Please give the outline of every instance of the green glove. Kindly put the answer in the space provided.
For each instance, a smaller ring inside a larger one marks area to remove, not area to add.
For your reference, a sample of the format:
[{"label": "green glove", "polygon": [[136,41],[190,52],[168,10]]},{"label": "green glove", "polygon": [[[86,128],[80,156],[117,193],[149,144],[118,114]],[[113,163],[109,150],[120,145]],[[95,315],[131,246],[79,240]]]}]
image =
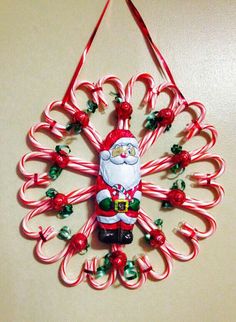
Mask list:
[{"label": "green glove", "polygon": [[112,199],[110,198],[106,198],[99,203],[99,207],[104,210],[107,211],[112,209]]},{"label": "green glove", "polygon": [[140,206],[140,201],[138,199],[134,198],[130,203],[129,205],[129,209],[134,211],[138,211]]}]

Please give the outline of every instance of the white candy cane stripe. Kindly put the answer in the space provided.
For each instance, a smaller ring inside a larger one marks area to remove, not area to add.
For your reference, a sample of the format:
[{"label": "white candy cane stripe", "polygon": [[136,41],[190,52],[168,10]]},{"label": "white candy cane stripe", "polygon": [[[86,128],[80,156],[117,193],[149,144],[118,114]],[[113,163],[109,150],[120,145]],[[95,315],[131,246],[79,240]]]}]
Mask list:
[{"label": "white candy cane stripe", "polygon": [[97,176],[99,167],[98,164],[93,163],[91,162],[85,161],[77,157],[73,156],[69,156],[70,159],[68,164],[67,167],[77,171],[83,174],[89,174],[95,176]]},{"label": "white candy cane stripe", "polygon": [[83,129],[83,131],[87,138],[91,144],[99,154],[100,151],[102,142],[102,139],[100,135],[95,129],[91,123],[91,121],[88,126]]},{"label": "white candy cane stripe", "polygon": [[94,83],[87,81],[81,81],[77,80],[76,84],[75,84],[73,89],[71,93],[72,94],[71,99],[71,100],[77,107],[79,104],[77,102],[76,92],[80,90],[84,91],[90,95],[91,95],[92,101],[99,105],[99,100],[96,92],[92,92],[94,91],[96,87]]},{"label": "white candy cane stripe", "polygon": [[[191,259],[195,257],[198,253],[199,249],[199,245],[197,239],[196,241],[196,236],[191,236],[192,239],[191,240],[193,246],[193,248],[192,252],[188,255],[181,254],[181,253],[176,250],[174,252],[174,250],[173,246],[166,241],[165,243],[166,247],[175,258],[180,260],[184,260],[186,261]],[[146,233],[150,233],[151,230],[156,229],[157,229],[156,225],[153,223],[152,219],[148,217],[146,213],[142,210],[140,211],[139,222],[146,232]],[[186,236],[184,229],[179,229],[179,232],[186,237],[190,237],[188,236],[190,235]],[[145,223],[149,223],[149,227],[144,225],[143,220]],[[194,241],[192,241],[193,237],[194,239]]]},{"label": "white candy cane stripe", "polygon": [[223,158],[218,155],[208,153],[206,154],[202,154],[196,155],[192,157],[193,161],[193,162],[204,161],[214,162],[216,164],[216,168],[215,172],[211,173],[204,174],[202,173],[196,173],[192,174],[192,176],[193,178],[198,180],[205,179],[210,179],[210,180],[218,178],[218,177],[224,173],[225,169],[225,162]]},{"label": "white candy cane stripe", "polygon": [[141,165],[141,176],[152,174],[166,170],[173,166],[174,164],[171,160],[171,158],[173,157],[169,156],[167,157],[166,157],[156,160],[149,161]]},{"label": "white candy cane stripe", "polygon": [[47,202],[39,207],[30,211],[29,212],[23,219],[21,225],[22,232],[28,237],[32,239],[36,239],[40,237],[40,234],[41,230],[37,231],[34,231],[28,227],[29,221],[33,218],[46,212],[51,209],[51,203],[48,199]]},{"label": "white candy cane stripe", "polygon": [[[198,184],[215,190],[215,193],[213,201],[201,201],[197,199],[191,198],[186,196],[186,202],[197,206],[202,208],[207,209],[211,208],[215,206],[222,200],[224,193],[223,187],[219,184],[215,182],[207,183],[208,182],[204,182],[201,184],[202,183]],[[143,194],[148,196],[151,197],[156,198],[159,200],[165,200],[167,199],[167,195],[170,190],[164,189],[162,189],[159,187],[150,183],[143,182],[143,186],[142,190]],[[185,203],[182,204],[185,205]]]},{"label": "white candy cane stripe", "polygon": [[[125,94],[124,87],[122,83],[119,78],[113,75],[107,75],[98,80],[98,81],[96,84],[96,88],[103,88],[103,85],[107,83],[114,84],[115,89],[117,93],[121,98],[123,101],[125,98]],[[108,104],[106,99],[102,90],[98,91],[98,96],[100,93],[100,97],[99,100],[102,101],[103,105],[107,106]]]},{"label": "white candy cane stripe", "polygon": [[86,222],[80,230],[81,234],[82,233],[88,238],[95,229],[97,225],[97,221],[96,216],[98,215],[94,212]]},{"label": "white candy cane stripe", "polygon": [[145,274],[140,271],[138,275],[138,279],[134,281],[130,281],[125,278],[124,275],[124,270],[120,269],[119,268],[118,272],[120,279],[121,282],[126,288],[131,289],[136,289],[140,287],[146,282],[147,278]]},{"label": "white candy cane stripe", "polygon": [[146,93],[141,103],[141,106],[147,106],[150,112],[155,109],[157,103],[157,99],[159,94],[157,87],[155,87],[147,89]]},{"label": "white candy cane stripe", "polygon": [[[18,168],[22,175],[27,179],[31,179],[35,177],[35,173],[28,172],[25,168],[25,163],[28,161],[40,159],[38,160],[49,161],[51,160],[51,155],[46,152],[42,152],[34,151],[36,152],[31,152],[24,155],[20,161],[18,165]],[[43,179],[44,178],[48,180],[48,183],[51,179],[48,176],[47,172],[42,174],[37,174],[37,178],[35,178],[35,181],[39,180],[39,178]]]},{"label": "white candy cane stripe", "polygon": [[195,107],[197,107],[200,111],[198,118],[196,118],[193,122],[188,125],[187,126],[185,130],[186,133],[185,138],[186,141],[190,139],[199,132],[199,130],[194,122],[197,122],[197,124],[202,124],[205,119],[206,114],[206,110],[205,106],[201,103],[196,101],[195,101],[188,103],[188,105],[186,107],[186,111],[190,111]]},{"label": "white candy cane stripe", "polygon": [[[124,273],[124,269],[119,269],[118,272],[119,279],[124,286],[129,289],[136,289],[140,287],[141,287],[146,280],[147,279],[145,274],[141,271],[139,273],[138,279],[134,281],[132,280],[130,281],[125,278]],[[123,252],[124,246],[125,245],[113,244],[112,245],[112,252],[119,251]]]},{"label": "white candy cane stripe", "polygon": [[59,273],[62,280],[67,286],[75,286],[79,284],[84,280],[86,275],[84,272],[84,265],[82,265],[79,275],[76,278],[72,279],[68,277],[68,273],[67,270],[70,259],[74,256],[74,253],[72,252],[67,252],[63,259],[61,264],[60,266]]},{"label": "white candy cane stripe", "polygon": [[[193,259],[198,255],[199,251],[199,244],[196,238],[197,237],[187,237],[187,240],[190,241],[191,245],[192,245],[191,249],[192,249],[190,253],[188,254],[183,254],[176,250],[171,244],[167,242],[165,243],[166,247],[170,253],[173,257],[174,258],[181,261],[188,261]],[[180,230],[180,232],[183,236],[184,235],[184,231]]]},{"label": "white candy cane stripe", "polygon": [[[192,252],[188,255],[181,254],[181,253],[175,250],[174,249],[172,245],[170,245],[166,240],[165,245],[166,247],[169,251],[171,255],[177,259],[186,261],[191,259],[195,257],[198,253],[199,248],[197,240],[196,239],[191,243],[193,244],[193,248]],[[144,220],[152,223],[152,227],[151,229],[147,229],[146,232],[149,233],[150,231],[150,230],[158,228],[154,225],[154,224],[152,220],[148,217],[144,211],[142,209],[140,216]],[[180,232],[184,235],[182,231]],[[142,223],[141,224],[143,227]]]},{"label": "white candy cane stripe", "polygon": [[[200,231],[196,229],[196,233],[197,237],[202,238],[206,238],[210,236],[215,232],[216,228],[216,223],[214,218],[203,208],[201,208],[195,204],[194,203],[191,198],[186,198],[186,200],[179,208],[198,215],[204,220],[208,222],[209,226],[209,228],[204,232]],[[143,194],[146,195],[162,200],[168,199],[167,198],[167,196],[165,197],[160,198],[160,194],[158,189],[157,186],[152,186],[150,183],[145,186],[150,188],[149,189],[145,191],[143,188]]]},{"label": "white candy cane stripe", "polygon": [[[201,153],[193,155],[192,151],[189,152],[189,153],[191,157],[191,163],[197,162],[200,161],[205,161],[216,162],[217,166],[215,172],[207,174],[207,178],[210,179],[214,179],[220,176],[225,170],[225,162],[220,156],[208,153],[204,154]],[[171,161],[172,157],[170,156],[155,160],[149,161],[141,165],[141,176],[150,175],[148,174],[153,174],[169,169],[175,164]],[[202,177],[206,178],[206,174],[197,174],[196,177]],[[192,177],[195,177],[195,174],[193,174]]]},{"label": "white candy cane stripe", "polygon": [[[43,248],[44,244],[48,241],[44,241],[43,239],[39,239],[36,245],[35,252],[39,260],[44,263],[51,264],[56,262],[63,258],[66,254],[68,250],[69,244],[66,245],[61,251],[56,254],[52,256],[46,256],[43,252]],[[59,232],[55,231],[51,238],[51,239],[56,237],[59,234],[57,233]]]},{"label": "white candy cane stripe", "polygon": [[210,190],[214,190],[214,199],[211,201],[204,201],[198,200],[194,198],[186,198],[187,203],[188,202],[190,202],[195,205],[196,205],[201,208],[208,209],[212,208],[219,204],[222,200],[224,195],[224,191],[223,187],[219,184],[215,182],[211,181],[208,185],[207,180],[204,180],[207,182],[201,181],[198,184],[198,186],[203,186],[209,188]]},{"label": "white candy cane stripe", "polygon": [[[47,203],[48,200],[44,199],[40,200],[28,200],[25,195],[27,189],[31,188],[31,187],[35,186],[35,182],[34,179],[30,179],[24,183],[20,189],[18,196],[25,206],[32,207],[39,207]],[[48,185],[49,181],[43,178],[41,179],[39,178],[37,182],[37,185]]]},{"label": "white candy cane stripe", "polygon": [[[149,233],[154,225],[153,221],[146,215],[146,216],[145,215],[145,212],[141,209],[140,208],[139,213],[137,219],[138,224],[139,224],[144,231]],[[144,218],[144,216],[145,216],[147,218]]]},{"label": "white candy cane stripe", "polygon": [[[159,247],[159,249],[162,255],[163,259],[165,263],[165,268],[163,272],[161,273],[158,272],[153,269],[151,269],[148,273],[147,271],[147,276],[150,277],[155,280],[162,280],[166,278],[171,274],[173,266],[173,262],[172,257],[165,245],[164,243],[163,245]],[[148,261],[148,257],[146,255],[146,257]]]},{"label": "white candy cane stripe", "polygon": [[96,191],[96,186],[90,186],[86,188],[82,188],[71,192],[72,193],[67,194],[68,199],[69,203],[74,204],[80,203],[85,201],[94,196]]},{"label": "white candy cane stripe", "polygon": [[181,209],[183,209],[189,212],[199,216],[203,221],[207,222],[207,223],[209,227],[208,229],[207,227],[205,231],[201,231],[195,228],[194,229],[198,238],[204,239],[209,237],[215,232],[216,228],[216,222],[213,216],[208,213],[205,209],[198,207],[191,202],[187,201],[185,201],[180,208]]},{"label": "white candy cane stripe", "polygon": [[167,195],[170,190],[166,189],[164,189],[158,186],[151,183],[145,182],[146,181],[142,182],[142,193],[145,195],[149,196],[154,197],[160,200],[165,200]]},{"label": "white candy cane stripe", "polygon": [[[201,131],[205,131],[210,133],[210,136],[211,138],[208,143],[203,146],[203,147],[192,151],[192,156],[201,154],[205,153],[215,145],[218,134],[214,126],[210,125],[201,125]],[[198,131],[199,133],[199,130]]]},{"label": "white candy cane stripe", "polygon": [[144,154],[156,141],[159,136],[164,133],[165,128],[162,126],[163,127],[159,127],[153,131],[149,130],[148,129],[146,133],[144,136],[139,142],[139,151],[140,157],[144,155]]},{"label": "white candy cane stripe", "polygon": [[[40,131],[41,130],[45,130],[49,132],[50,133],[52,132],[51,129],[50,125],[47,123],[41,122],[31,127],[31,128],[28,135],[29,140],[33,146],[35,148],[40,151],[48,152],[48,153],[52,152],[52,149],[44,147],[44,146],[39,143],[35,137],[35,133]],[[60,135],[58,134],[57,136],[54,132],[53,134],[59,139],[62,139],[63,137],[63,135],[58,136]]]},{"label": "white candy cane stripe", "polygon": [[[155,143],[157,139],[165,130],[166,126],[158,126],[157,129],[153,130],[147,130],[145,135],[144,136],[139,142],[139,148],[140,156],[143,156],[146,151]],[[176,106],[174,105],[170,107],[174,112],[175,114],[175,118],[177,115],[177,111],[179,115],[179,113],[181,113],[176,110]]]},{"label": "white candy cane stripe", "polygon": [[160,96],[161,93],[165,93],[170,96],[172,96],[169,103],[168,108],[170,108],[174,110],[175,111],[175,115],[177,115],[186,107],[181,103],[186,102],[181,95],[178,88],[173,84],[169,82],[164,82],[159,85],[158,84],[157,90]]},{"label": "white candy cane stripe", "polygon": [[[108,275],[107,280],[103,282],[99,282],[101,278],[97,278],[92,274],[87,273],[87,278],[89,285],[98,290],[103,290],[107,288],[115,282],[117,274],[117,270],[113,267],[112,266],[107,275]],[[95,272],[97,271],[98,265],[98,258],[96,257],[94,257],[90,262],[91,267],[90,265],[88,268],[89,271],[94,271],[94,268],[92,267],[95,267]],[[102,279],[103,281],[103,278]]]},{"label": "white candy cane stripe", "polygon": [[155,105],[156,99],[158,94],[155,89],[155,82],[152,76],[146,73],[140,73],[135,76],[133,76],[127,84],[126,88],[125,89],[125,100],[130,103],[133,93],[133,89],[135,82],[140,81],[144,82],[146,86],[146,92],[144,97],[142,101],[142,104],[148,104],[149,109],[153,109]]},{"label": "white candy cane stripe", "polygon": [[144,230],[146,233],[150,233],[151,230],[155,230],[157,227],[153,220],[153,219],[150,218],[144,210],[142,207],[139,211],[138,220],[138,221],[140,225]]},{"label": "white candy cane stripe", "polygon": [[53,119],[50,115],[51,111],[54,109],[60,109],[63,111],[65,111],[70,115],[74,114],[75,110],[75,108],[69,104],[65,103],[64,105],[62,102],[63,101],[54,101],[49,104],[46,107],[44,111],[45,121],[51,125],[52,129],[51,132],[57,135],[57,131],[60,131],[58,132],[64,135],[62,136],[66,135],[66,126],[61,124]]}]

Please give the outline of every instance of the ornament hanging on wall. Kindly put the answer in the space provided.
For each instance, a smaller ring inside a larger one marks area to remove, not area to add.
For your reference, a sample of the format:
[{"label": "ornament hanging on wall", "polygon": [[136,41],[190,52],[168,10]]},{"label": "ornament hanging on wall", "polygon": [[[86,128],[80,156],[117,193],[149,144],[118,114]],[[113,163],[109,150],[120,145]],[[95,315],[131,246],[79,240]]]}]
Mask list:
[{"label": "ornament hanging on wall", "polygon": [[[22,222],[22,231],[28,237],[36,240],[36,255],[41,262],[54,263],[61,260],[60,276],[66,285],[73,286],[87,280],[90,285],[97,289],[105,289],[114,283],[118,277],[121,283],[126,287],[132,289],[139,287],[149,278],[153,281],[165,279],[172,270],[173,260],[189,261],[198,254],[200,241],[211,236],[216,228],[215,218],[207,211],[221,201],[224,191],[221,185],[214,180],[224,172],[224,161],[220,156],[208,152],[216,142],[217,134],[215,127],[205,123],[205,106],[197,101],[188,102],[179,89],[165,60],[154,43],[144,22],[131,0],[127,0],[127,4],[143,35],[152,55],[154,55],[165,78],[164,83],[156,84],[153,77],[147,73],[141,73],[131,78],[126,86],[114,75],[105,76],[96,82],[80,81],[79,74],[110,1],[108,0],[83,53],[70,83],[62,100],[49,103],[44,112],[44,121],[31,127],[28,138],[34,150],[22,157],[18,168],[25,178],[25,182],[20,189],[19,196],[23,204],[31,209]],[[198,216],[208,223],[203,231],[187,223],[179,224],[178,233],[191,247],[189,254],[184,254],[176,249],[167,239],[164,232],[162,219],[149,216],[142,207],[142,196],[148,197],[160,202],[161,209],[172,209],[177,208]],[[210,140],[204,146],[188,152],[184,147],[175,141],[167,156],[142,163],[142,157],[149,148],[157,142],[160,136],[171,130],[171,126],[182,112],[196,110],[195,117],[185,130],[181,142],[186,142],[196,135],[208,133]],[[99,156],[99,164],[82,160],[82,153],[78,159],[68,145],[60,144],[53,150],[42,145],[36,138],[36,133],[42,130],[62,141],[67,136],[83,134],[87,138],[94,150]],[[192,178],[200,186],[214,191],[214,199],[210,201],[201,201],[187,195],[185,191],[184,171],[190,164],[202,161],[209,161],[217,164],[213,173],[193,173]],[[114,103],[117,119],[116,127],[103,140],[90,119],[90,115],[108,107],[107,99],[103,89],[106,82],[114,86]],[[124,248],[135,242],[133,228],[136,223],[143,232],[143,238],[149,247],[159,251],[165,262],[164,272],[157,272],[146,254],[127,259]],[[138,142],[130,129],[134,107],[131,102],[134,87],[137,81],[144,82],[146,89],[142,104],[150,111],[144,120],[145,134]],[[96,184],[66,194],[62,191],[57,191],[53,186],[54,181],[66,171],[71,169],[81,175],[88,175],[96,177]],[[68,224],[71,216],[77,216],[72,206],[86,201],[94,197],[94,211],[84,224],[80,223],[77,231],[72,231]],[[32,230],[29,223],[33,218],[51,211],[61,220],[67,221],[58,231],[52,226],[39,227],[37,231]],[[144,180],[146,176],[168,170],[177,178],[168,190]],[[89,254],[91,234],[95,229],[102,245],[108,249],[101,259],[85,257]],[[33,160],[47,161],[50,165],[49,171],[42,173],[31,173],[26,170],[26,162]],[[59,238],[64,248],[53,256],[49,257],[44,254],[43,248],[54,238]],[[68,264],[74,255],[81,256],[81,269],[76,278],[72,279],[68,274]],[[37,200],[27,200],[26,191],[33,187],[48,186],[44,198]],[[61,124],[51,117],[50,112],[55,109],[60,109],[70,117],[70,124]],[[156,111],[157,99],[162,92],[170,96],[169,104]],[[78,90],[85,90],[90,97],[86,108],[77,101]]]}]

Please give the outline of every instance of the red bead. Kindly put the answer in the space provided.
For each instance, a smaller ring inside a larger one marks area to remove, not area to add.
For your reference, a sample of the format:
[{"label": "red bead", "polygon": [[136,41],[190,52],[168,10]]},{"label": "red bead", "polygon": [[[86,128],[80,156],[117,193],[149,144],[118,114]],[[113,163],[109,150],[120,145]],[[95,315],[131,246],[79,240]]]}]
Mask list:
[{"label": "red bead", "polygon": [[76,123],[78,123],[78,122],[84,127],[86,127],[89,123],[89,118],[88,114],[82,111],[78,111],[74,113],[73,117],[73,121]]},{"label": "red bead", "polygon": [[177,207],[182,205],[186,199],[186,195],[185,194],[182,190],[178,189],[174,189],[170,191],[167,196],[169,202],[173,207]]},{"label": "red bead", "polygon": [[116,109],[118,116],[118,118],[123,119],[131,118],[130,117],[133,111],[132,105],[127,102],[121,102],[123,103],[119,103],[116,105]]},{"label": "red bead", "polygon": [[60,152],[53,152],[52,157],[52,158],[56,165],[57,165],[61,168],[63,169],[64,168],[68,165],[69,160],[69,156],[68,155],[65,151],[61,150]]},{"label": "red bead", "polygon": [[113,266],[118,269],[122,268],[126,265],[127,259],[127,258],[126,254],[121,251],[116,251],[112,252],[109,258],[110,261]]},{"label": "red bead", "polygon": [[150,241],[150,245],[153,247],[159,247],[164,244],[166,239],[164,234],[161,230],[157,229],[150,231],[151,238]]},{"label": "red bead", "polygon": [[60,193],[58,193],[52,200],[53,208],[58,211],[61,211],[64,206],[68,204],[68,200],[66,196],[64,194]]},{"label": "red bead", "polygon": [[78,233],[74,235],[73,235],[70,242],[70,248],[74,250],[76,252],[80,252],[86,249],[88,243],[87,241],[87,237],[82,233]]},{"label": "red bead", "polygon": [[171,124],[174,120],[174,113],[171,109],[167,108],[164,108],[159,111],[157,115],[158,121],[161,126],[167,126]]},{"label": "red bead", "polygon": [[189,152],[188,152],[184,150],[179,153],[173,156],[172,159],[175,164],[180,164],[181,168],[184,168],[190,164],[191,160],[191,156],[190,156]]}]

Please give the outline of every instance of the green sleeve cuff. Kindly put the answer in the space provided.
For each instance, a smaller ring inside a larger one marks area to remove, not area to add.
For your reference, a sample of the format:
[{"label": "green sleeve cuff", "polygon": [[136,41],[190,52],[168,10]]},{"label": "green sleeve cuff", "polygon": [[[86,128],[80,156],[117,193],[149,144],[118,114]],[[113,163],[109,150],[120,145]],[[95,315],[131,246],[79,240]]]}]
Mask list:
[{"label": "green sleeve cuff", "polygon": [[106,211],[111,210],[112,206],[112,202],[111,198],[106,198],[100,202],[99,205],[100,208]]},{"label": "green sleeve cuff", "polygon": [[140,201],[138,199],[134,198],[130,203],[129,205],[129,209],[134,211],[138,211],[140,207]]}]

